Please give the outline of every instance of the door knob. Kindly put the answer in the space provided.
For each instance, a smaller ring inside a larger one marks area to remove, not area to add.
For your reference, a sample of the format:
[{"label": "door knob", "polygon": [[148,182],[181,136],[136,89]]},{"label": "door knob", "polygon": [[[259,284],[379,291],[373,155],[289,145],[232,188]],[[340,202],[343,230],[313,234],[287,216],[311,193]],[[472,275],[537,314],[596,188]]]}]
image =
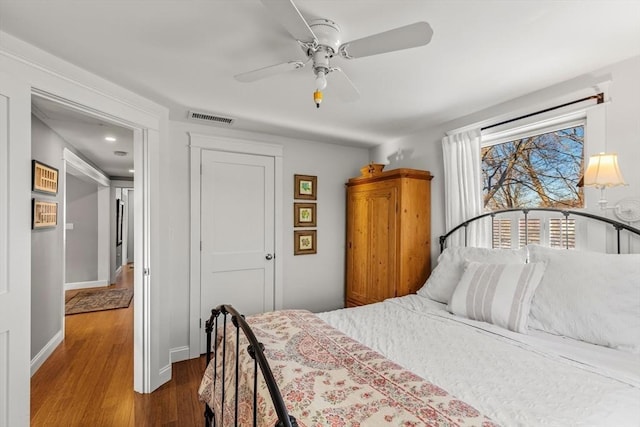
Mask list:
[{"label": "door knob", "polygon": [[275,257],[271,254],[267,254],[265,258],[268,260],[274,259],[272,258]]}]

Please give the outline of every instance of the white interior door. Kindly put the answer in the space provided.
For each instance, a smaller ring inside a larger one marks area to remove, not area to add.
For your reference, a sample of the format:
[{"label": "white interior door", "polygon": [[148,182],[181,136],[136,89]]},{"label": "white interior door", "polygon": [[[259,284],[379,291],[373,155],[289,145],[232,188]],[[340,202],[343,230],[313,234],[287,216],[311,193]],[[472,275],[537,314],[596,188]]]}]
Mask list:
[{"label": "white interior door", "polygon": [[[208,319],[211,309],[221,304],[231,304],[242,313],[247,315],[274,309],[274,183],[274,158],[267,156],[202,150],[201,162],[201,319]],[[203,327],[201,338],[201,352],[206,348]]]},{"label": "white interior door", "polygon": [[0,72],[0,427],[25,427],[29,425],[30,375],[30,241],[30,173],[31,169],[30,126],[30,87]]}]

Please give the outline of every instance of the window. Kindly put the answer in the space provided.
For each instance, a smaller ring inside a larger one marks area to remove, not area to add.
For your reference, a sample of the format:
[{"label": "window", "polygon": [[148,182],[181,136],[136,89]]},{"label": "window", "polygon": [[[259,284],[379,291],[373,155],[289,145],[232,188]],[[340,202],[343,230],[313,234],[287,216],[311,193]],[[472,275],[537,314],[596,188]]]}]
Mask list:
[{"label": "window", "polygon": [[[486,211],[514,208],[561,208],[572,209],[585,207],[582,189],[578,184],[581,178],[584,165],[584,145],[585,123],[584,119],[574,120],[543,128],[532,127],[528,132],[506,131],[503,136],[483,137],[483,145],[481,153],[482,164],[484,205]],[[521,215],[517,218],[496,217],[493,221],[493,246],[497,248],[521,247],[530,244],[542,244],[559,248],[575,248],[575,220],[555,217],[530,218],[525,222]]]},{"label": "window", "polygon": [[577,186],[582,175],[583,163],[584,122],[555,130],[519,137],[515,139],[483,146],[481,154],[482,162],[484,204],[487,211],[511,208],[543,207],[566,208],[582,208],[584,204],[582,188]]}]

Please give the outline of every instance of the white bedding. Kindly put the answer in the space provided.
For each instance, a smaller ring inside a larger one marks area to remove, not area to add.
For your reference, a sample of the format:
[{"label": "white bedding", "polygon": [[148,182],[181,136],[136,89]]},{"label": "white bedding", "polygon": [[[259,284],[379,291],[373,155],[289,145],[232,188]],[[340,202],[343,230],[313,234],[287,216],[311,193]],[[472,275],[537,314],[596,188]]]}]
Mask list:
[{"label": "white bedding", "polygon": [[366,306],[318,314],[329,324],[465,401],[504,426],[640,426],[640,355],[619,351],[533,331],[528,335],[519,334],[489,324],[456,317],[447,312],[444,305],[416,294]]}]

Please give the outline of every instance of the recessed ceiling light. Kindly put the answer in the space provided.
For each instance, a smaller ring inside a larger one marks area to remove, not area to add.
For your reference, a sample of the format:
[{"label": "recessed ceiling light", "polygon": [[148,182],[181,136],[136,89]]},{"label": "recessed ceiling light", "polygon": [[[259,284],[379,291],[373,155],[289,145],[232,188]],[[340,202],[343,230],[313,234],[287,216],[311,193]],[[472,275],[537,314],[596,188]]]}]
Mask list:
[{"label": "recessed ceiling light", "polygon": [[129,173],[133,173],[136,171],[133,169],[129,169]]},{"label": "recessed ceiling light", "polygon": [[114,155],[119,156],[126,156],[128,153],[124,151],[114,151]]},{"label": "recessed ceiling light", "polygon": [[106,138],[105,136],[105,140],[109,142],[115,142],[117,139],[115,137],[111,136],[107,136]]}]

